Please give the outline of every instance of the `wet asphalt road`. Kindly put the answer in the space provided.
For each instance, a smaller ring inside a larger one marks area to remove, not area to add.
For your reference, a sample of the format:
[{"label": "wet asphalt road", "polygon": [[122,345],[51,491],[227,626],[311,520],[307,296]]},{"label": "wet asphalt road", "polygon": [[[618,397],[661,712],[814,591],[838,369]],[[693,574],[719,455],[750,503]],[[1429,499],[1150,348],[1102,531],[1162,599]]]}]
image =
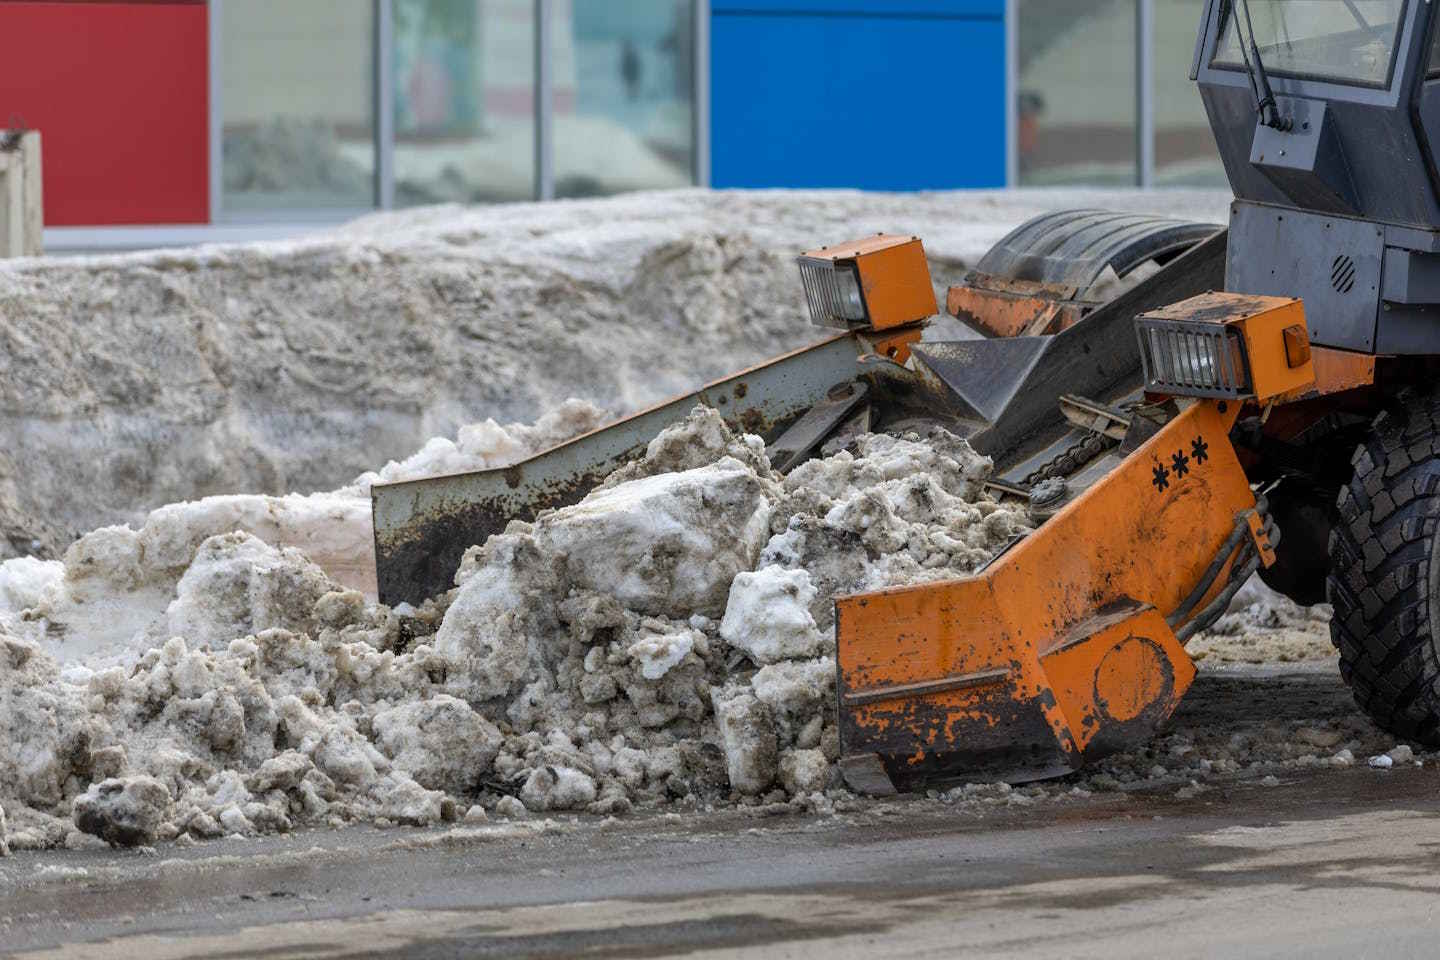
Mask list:
[{"label": "wet asphalt road", "polygon": [[[1393,770],[1348,769],[1290,778],[1275,787],[1233,782],[1186,801],[1171,795],[1109,795],[981,815],[921,799],[900,801],[833,818],[719,816],[568,824],[546,831],[502,825],[471,831],[350,830],[141,853],[78,852],[24,853],[0,862],[0,950],[22,956],[511,957],[733,956],[1302,957],[1432,957],[1440,953],[1440,768]],[[1350,709],[1330,674],[1219,677],[1200,691],[1192,710],[1280,712]]]}]

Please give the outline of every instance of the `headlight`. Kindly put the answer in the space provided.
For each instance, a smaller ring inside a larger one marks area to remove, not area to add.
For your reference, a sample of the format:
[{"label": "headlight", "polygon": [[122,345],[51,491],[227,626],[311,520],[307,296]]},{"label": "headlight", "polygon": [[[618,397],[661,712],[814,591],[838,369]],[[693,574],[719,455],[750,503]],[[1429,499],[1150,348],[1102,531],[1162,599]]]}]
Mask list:
[{"label": "headlight", "polygon": [[1303,307],[1299,300],[1224,292],[1211,292],[1150,311],[1135,319],[1146,391],[1153,394],[1216,398],[1252,398],[1262,403],[1312,387],[1315,377]]},{"label": "headlight", "polygon": [[797,259],[812,322],[817,325],[848,329],[867,326],[879,330],[916,323],[934,315],[938,309],[921,241],[914,237],[881,234],[806,252]]},{"label": "headlight", "polygon": [[802,258],[800,262],[801,276],[812,322],[818,325],[848,327],[854,324],[863,324],[866,318],[865,308],[857,274],[852,264]]},{"label": "headlight", "polygon": [[1249,392],[1249,374],[1242,337],[1238,329],[1213,323],[1164,320],[1142,317],[1137,322],[1147,393],[1223,398],[1238,397]]},{"label": "headlight", "polygon": [[858,278],[852,270],[841,268],[836,268],[833,275],[839,287],[839,315],[849,321],[863,321],[867,316]]}]

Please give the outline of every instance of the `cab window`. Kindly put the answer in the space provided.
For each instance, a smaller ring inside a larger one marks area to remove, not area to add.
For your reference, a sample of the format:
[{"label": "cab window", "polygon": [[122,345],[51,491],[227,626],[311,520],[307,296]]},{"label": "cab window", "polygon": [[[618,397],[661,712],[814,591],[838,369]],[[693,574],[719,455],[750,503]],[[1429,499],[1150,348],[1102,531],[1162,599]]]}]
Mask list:
[{"label": "cab window", "polygon": [[[1321,79],[1335,82],[1381,87],[1389,84],[1406,0],[1248,0],[1249,18],[1245,15],[1245,4],[1233,0],[1228,6],[1213,66],[1245,70],[1240,37],[1248,44],[1252,30],[1267,72],[1274,75]],[[1440,66],[1432,47],[1432,69]]]}]

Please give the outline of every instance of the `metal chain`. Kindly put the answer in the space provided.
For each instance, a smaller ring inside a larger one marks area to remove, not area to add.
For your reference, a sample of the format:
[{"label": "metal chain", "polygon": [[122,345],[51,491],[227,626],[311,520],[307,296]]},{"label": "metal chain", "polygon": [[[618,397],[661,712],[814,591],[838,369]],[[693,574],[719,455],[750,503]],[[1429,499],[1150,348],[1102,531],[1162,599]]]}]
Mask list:
[{"label": "metal chain", "polygon": [[1066,478],[1113,447],[1118,445],[1120,441],[1100,433],[1090,433],[1082,440],[1074,444],[1025,477],[1022,482],[1027,486],[1032,486],[1046,479],[1057,477]]}]

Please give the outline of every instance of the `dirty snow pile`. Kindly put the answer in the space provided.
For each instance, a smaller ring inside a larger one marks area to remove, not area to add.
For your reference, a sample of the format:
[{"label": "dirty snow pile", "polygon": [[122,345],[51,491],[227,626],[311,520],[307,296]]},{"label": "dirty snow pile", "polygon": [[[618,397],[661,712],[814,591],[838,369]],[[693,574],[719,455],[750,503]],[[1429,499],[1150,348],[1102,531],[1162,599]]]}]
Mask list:
[{"label": "dirty snow pile", "polygon": [[136,531],[123,526],[101,528],[75,542],[59,562],[26,557],[0,562],[0,628],[20,615],[43,625],[48,650],[63,662],[124,654],[145,643],[158,646],[178,627],[168,622],[167,611],[200,546],[209,536],[242,531],[275,548],[296,548],[338,584],[373,597],[376,593],[370,496],[370,484],[509,465],[591,429],[603,422],[603,412],[589,403],[571,399],[532,424],[498,425],[493,419],[462,427],[456,439],[432,438],[415,455],[364,474],[339,490],[303,495],[233,494],[167,505],[150,513]]},{"label": "dirty snow pile", "polygon": [[[12,612],[0,619],[0,792],[11,848],[78,843],[86,833],[117,844],[290,830],[296,823],[413,822],[563,810],[609,813],[677,801],[699,808],[729,802],[819,805],[835,779],[833,595],[956,574],[975,569],[1027,525],[1023,514],[989,500],[979,490],[991,464],[952,435],[861,436],[848,449],[806,464],[782,479],[771,470],[758,437],[733,435],[715,412],[699,407],[579,504],[512,526],[466,554],[452,592],[417,609],[390,610],[339,584],[299,548],[279,547],[248,531],[213,533],[210,514],[158,511],[143,528],[105,527],[77,540],[58,570],[23,559],[0,564],[0,597]],[[97,649],[80,635],[104,622],[134,630],[127,644]]]},{"label": "dirty snow pile", "polygon": [[1270,589],[1257,577],[1253,577],[1237,593],[1225,615],[1187,645],[1187,650],[1196,661],[1208,667],[1231,663],[1267,663],[1336,660],[1336,654],[1328,630],[1333,609],[1327,604],[1305,607]]}]

